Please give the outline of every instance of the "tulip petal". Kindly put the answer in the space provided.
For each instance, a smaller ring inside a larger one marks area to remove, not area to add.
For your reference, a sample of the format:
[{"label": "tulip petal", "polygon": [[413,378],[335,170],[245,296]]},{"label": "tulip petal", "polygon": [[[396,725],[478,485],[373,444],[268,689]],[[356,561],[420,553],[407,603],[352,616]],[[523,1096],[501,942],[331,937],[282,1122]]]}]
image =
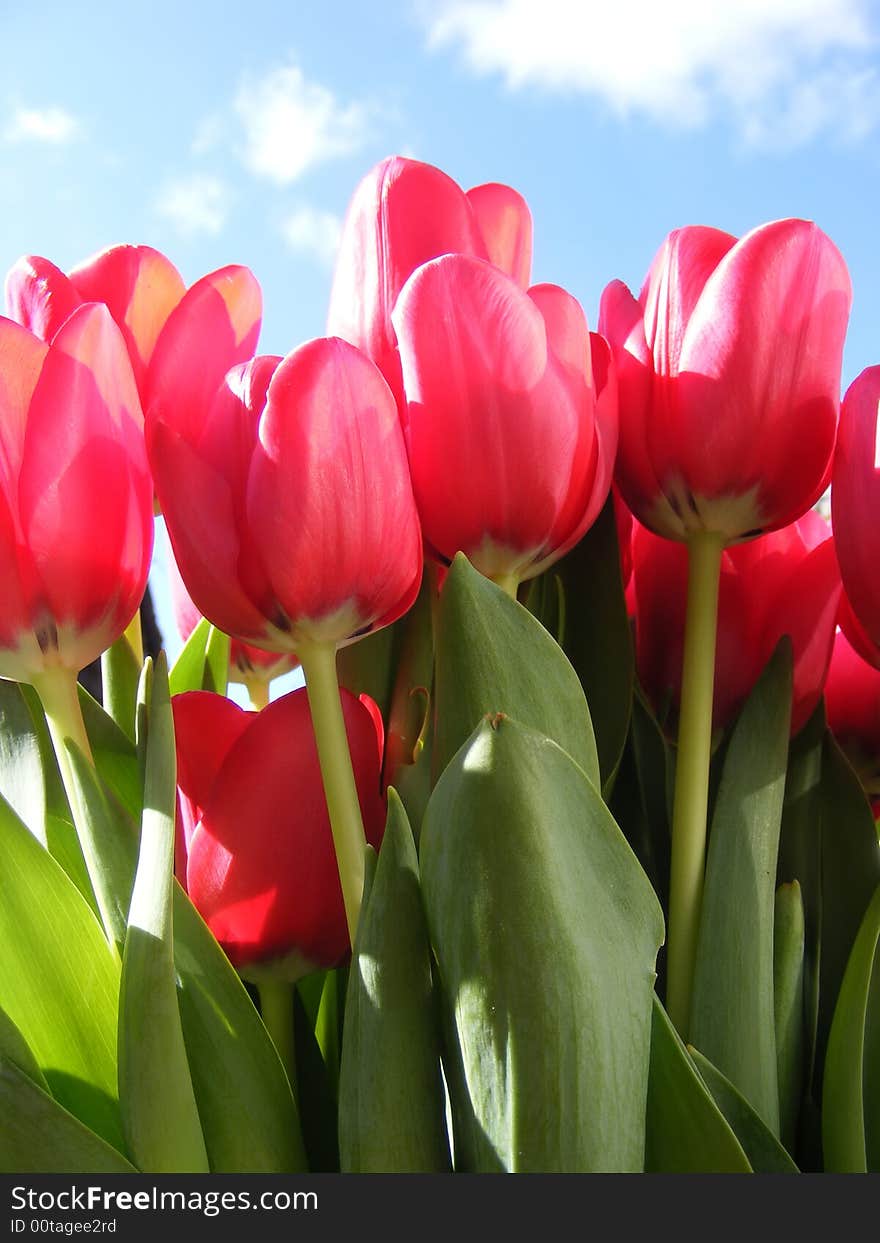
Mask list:
[{"label": "tulip petal", "polygon": [[147,413],[166,419],[191,441],[195,440],[217,390],[230,367],[252,358],[261,326],[262,300],[260,288],[253,274],[245,267],[229,266],[203,277],[190,288],[169,317],[159,336],[147,373]]},{"label": "tulip petal", "polygon": [[66,275],[48,260],[38,256],[24,256],[13,266],[6,278],[6,301],[9,315],[43,341],[50,343],[58,330],[69,316],[84,300]]},{"label": "tulip petal", "polygon": [[185,283],[176,268],[164,255],[148,246],[118,245],[108,248],[77,266],[69,274],[71,284],[84,302],[104,302],[124,335],[140,396],[144,399],[146,371],[158,337],[168,318],[186,292]]},{"label": "tulip petal", "polygon": [[[246,729],[226,754],[199,825],[192,838],[187,869],[187,891],[234,963],[238,964],[284,954],[294,947],[312,963],[333,967],[347,954],[349,943],[339,878],[305,690],[279,698],[250,720]],[[384,823],[374,729],[369,712],[349,693],[341,692],[342,704],[367,838],[377,846]]]},{"label": "tulip petal", "polygon": [[715,498],[743,496],[756,489],[756,525],[766,530],[786,524],[815,502],[835,442],[842,348],[851,299],[850,281],[844,261],[830,240],[809,222],[786,219],[756,228],[727,253],[707,282],[688,324],[680,356],[673,419],[653,435],[651,445],[659,478],[681,473],[693,495]]},{"label": "tulip petal", "polygon": [[473,211],[484,243],[488,260],[510,276],[524,289],[529,287],[531,273],[533,227],[531,213],[525,200],[518,192],[504,184],[488,183],[470,189],[466,195]]},{"label": "tulip petal", "polygon": [[880,665],[880,655],[871,657],[869,644],[880,647],[880,591],[876,569],[880,563],[880,525],[877,520],[880,509],[880,472],[875,465],[878,406],[880,402],[880,365],[863,370],[849,387],[843,401],[835,460],[831,497],[832,513],[842,578],[848,600],[867,642],[861,640],[854,627],[846,627],[850,640],[863,656]]},{"label": "tulip petal", "polygon": [[401,614],[415,599],[421,576],[421,540],[397,410],[390,390],[375,365],[356,348],[337,338],[321,338],[301,346],[280,363],[271,381],[250,470],[247,497],[248,526],[277,599],[282,602],[291,626],[312,639],[341,643],[363,629],[385,624]]},{"label": "tulip petal", "polygon": [[177,781],[181,802],[183,829],[187,851],[194,830],[203,813],[227,755],[251,723],[251,715],[224,696],[196,690],[172,697],[175,736],[177,743]]},{"label": "tulip petal", "polygon": [[0,317],[0,488],[8,499],[16,495],[27,426],[28,410],[48,352],[48,346],[30,331],[11,320]]}]

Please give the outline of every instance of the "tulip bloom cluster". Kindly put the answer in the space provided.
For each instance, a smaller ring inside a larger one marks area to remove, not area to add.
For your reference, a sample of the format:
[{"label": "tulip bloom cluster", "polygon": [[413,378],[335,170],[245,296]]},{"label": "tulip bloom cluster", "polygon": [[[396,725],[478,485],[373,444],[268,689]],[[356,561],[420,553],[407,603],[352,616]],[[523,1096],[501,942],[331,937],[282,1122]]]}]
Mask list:
[{"label": "tulip bloom cluster", "polygon": [[[31,1159],[64,1169],[66,1141],[95,1169],[268,1169],[533,1170],[867,1168],[879,1149],[863,1050],[880,1029],[870,991],[880,917],[880,854],[866,798],[880,794],[880,593],[876,584],[878,366],[861,373],[840,405],[841,360],[852,291],[844,259],[818,226],[796,218],[761,225],[741,238],[701,225],[675,230],[659,248],[637,298],[617,279],[602,294],[597,333],[569,291],[532,280],[532,214],[517,190],[491,182],[466,191],[436,167],[394,156],[365,176],[346,215],[324,335],[278,356],[258,353],[262,294],[248,268],[226,265],[187,287],[171,261],[147,246],[113,246],[65,274],[45,258],[25,257],[7,277],[7,318],[0,318],[0,718],[18,733],[8,751],[44,774],[39,798],[23,798],[0,751],[0,848],[13,862],[0,887],[0,933],[11,947],[0,990],[21,1116],[38,1105],[53,1141]],[[126,639],[146,588],[156,506],[171,539],[174,609],[186,647],[169,678]],[[68,1025],[23,981],[31,964],[51,975],[31,911],[57,903],[75,951],[53,938],[59,995],[77,1014]],[[104,653],[104,709],[76,691],[76,673]],[[270,681],[300,664],[306,687],[268,702]],[[31,690],[43,706],[66,793],[43,760],[43,725]],[[78,995],[71,963],[87,951],[97,966]],[[225,698],[229,678],[248,686],[249,712]],[[813,508],[831,483],[833,529]],[[14,1131],[25,1154],[41,1129],[28,1122]],[[0,1164],[28,1160],[0,1136]],[[832,843],[830,807],[847,822]]]}]

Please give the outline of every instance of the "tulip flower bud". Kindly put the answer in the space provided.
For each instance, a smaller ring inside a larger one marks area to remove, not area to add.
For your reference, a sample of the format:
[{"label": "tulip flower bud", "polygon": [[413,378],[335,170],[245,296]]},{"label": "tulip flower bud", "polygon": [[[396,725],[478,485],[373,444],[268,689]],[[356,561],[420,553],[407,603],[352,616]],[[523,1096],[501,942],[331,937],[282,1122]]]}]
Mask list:
[{"label": "tulip flower bud", "polygon": [[155,397],[187,402],[206,392],[212,394],[230,367],[253,356],[260,327],[262,294],[250,270],[237,266],[228,266],[200,279],[188,291],[176,267],[164,255],[148,246],[116,245],[104,250],[71,270],[67,275],[43,257],[24,257],[10,270],[5,284],[10,315],[48,343],[73,309],[85,302],[103,302],[122,332],[145,415]]},{"label": "tulip flower bud", "polygon": [[356,348],[336,338],[307,342],[282,360],[266,356],[232,369],[211,400],[174,401],[172,392],[152,404],[147,419],[147,443],[157,490],[177,564],[196,609],[226,633],[245,642],[277,652],[296,652],[302,642],[341,645],[397,619],[414,601],[421,579],[421,538],[395,402],[377,367]]},{"label": "tulip flower bud", "polygon": [[838,441],[835,454],[831,495],[832,514],[838,546],[841,574],[846,595],[841,624],[850,642],[863,658],[880,668],[880,591],[877,574],[880,534],[878,519],[880,512],[880,475],[876,453],[878,408],[880,401],[880,365],[862,371],[849,387],[843,400]]},{"label": "tulip flower bud", "polygon": [[397,297],[409,276],[423,263],[447,253],[463,253],[491,260],[524,288],[530,283],[532,228],[530,212],[523,198],[509,186],[493,184],[479,186],[465,193],[449,176],[429,164],[397,156],[381,161],[358,185],[346,216],[331,293],[327,332],[356,344],[379,366],[404,413],[402,381],[392,314]]},{"label": "tulip flower bud", "polygon": [[[842,587],[829,525],[812,510],[792,525],[763,537],[731,547],[722,554],[719,600],[713,719],[714,729],[724,728],[739,711],[783,633],[792,639],[794,666],[792,733],[797,733],[813,712],[821,696],[831,652]],[[660,717],[675,716],[680,695],[688,556],[683,545],[656,536],[642,526],[635,527],[632,543],[633,578],[629,597],[636,621],[636,653],[639,678]]]},{"label": "tulip flower bud", "polygon": [[609,491],[618,424],[606,342],[589,334],[583,312],[575,299],[558,287],[543,284],[525,291],[492,264],[469,256],[448,255],[419,267],[404,287],[394,311],[407,403],[406,432],[414,490],[427,546],[446,564],[461,550],[489,578],[522,580],[537,575],[577,542],[595,519]]},{"label": "tulip flower bud", "polygon": [[627,502],[640,521],[659,534],[682,541],[699,531],[719,533],[726,543],[786,526],[813,505],[826,486],[837,426],[842,350],[851,300],[851,283],[841,254],[815,225],[801,220],[783,220],[761,226],[739,240],[714,228],[688,227],[671,233],[656,257],[637,301],[620,281],[611,282],[602,296],[599,328],[611,344],[618,370],[620,401],[620,445],[615,477]]},{"label": "tulip flower bud", "polygon": [[[178,782],[182,815],[178,874],[193,902],[237,968],[258,965],[296,976],[318,967],[334,967],[344,960],[350,949],[341,889],[305,689],[280,697],[258,713],[248,713],[221,696],[196,691],[173,697],[178,760]],[[370,709],[343,690],[342,706],[367,840],[378,848],[384,827],[385,807],[380,792],[381,749]]]},{"label": "tulip flower bud", "polygon": [[28,681],[51,669],[81,670],[111,645],[122,633],[137,610],[145,590],[152,549],[153,529],[151,481],[144,451],[141,408],[123,339],[105,306],[85,304],[74,309],[47,344],[13,320],[0,319],[0,578],[0,676]]}]

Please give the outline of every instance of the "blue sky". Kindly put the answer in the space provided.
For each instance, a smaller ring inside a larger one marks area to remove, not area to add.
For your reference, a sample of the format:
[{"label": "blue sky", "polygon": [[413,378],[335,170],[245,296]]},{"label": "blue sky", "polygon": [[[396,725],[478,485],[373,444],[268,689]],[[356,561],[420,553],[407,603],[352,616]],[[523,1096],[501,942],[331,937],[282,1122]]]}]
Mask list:
[{"label": "blue sky", "polygon": [[[0,259],[4,273],[23,253],[42,254],[66,269],[112,242],[148,243],[171,257],[188,282],[230,261],[250,265],[262,285],[266,307],[260,351],[282,354],[323,331],[338,226],[356,182],[383,156],[401,152],[438,165],[466,187],[489,180],[510,182],[528,198],[535,224],[534,279],[562,284],[580,299],[594,328],[600,291],[615,276],[638,288],[655,251],[670,228],[701,222],[739,233],[783,215],[814,218],[841,248],[853,276],[854,302],[844,366],[844,386],[880,357],[880,246],[877,215],[880,149],[880,8],[874,0],[677,0],[600,3],[589,0],[335,0],[222,6],[200,0],[128,5],[101,3],[16,5],[0,0],[4,73],[0,93]],[[159,599],[171,650],[177,643]]]}]

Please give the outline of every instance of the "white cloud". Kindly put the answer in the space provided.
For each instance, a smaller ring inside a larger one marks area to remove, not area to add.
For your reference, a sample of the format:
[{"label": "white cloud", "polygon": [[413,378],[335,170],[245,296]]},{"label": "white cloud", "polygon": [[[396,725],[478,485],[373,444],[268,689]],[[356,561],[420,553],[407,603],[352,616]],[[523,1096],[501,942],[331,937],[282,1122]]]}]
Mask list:
[{"label": "white cloud", "polygon": [[429,43],[432,47],[458,47],[474,73],[501,75],[512,90],[527,87],[599,97],[617,114],[642,113],[669,125],[695,128],[720,117],[730,119],[747,141],[768,146],[795,145],[826,131],[850,138],[862,136],[880,123],[880,72],[873,60],[877,42],[871,24],[872,0],[635,0],[610,5],[604,0],[443,0],[435,0],[426,11]]},{"label": "white cloud", "polygon": [[203,235],[216,236],[222,232],[229,212],[230,198],[228,187],[218,178],[203,174],[194,174],[167,182],[161,191],[155,204],[156,212],[167,219],[185,236]]},{"label": "white cloud", "polygon": [[74,115],[60,107],[50,107],[39,109],[20,106],[13,110],[11,118],[3,131],[3,137],[7,142],[14,143],[34,142],[55,145],[61,145],[69,142],[79,136],[81,127],[79,122]]},{"label": "white cloud", "polygon": [[342,219],[335,214],[306,206],[301,206],[291,213],[282,223],[281,229],[282,235],[291,249],[311,255],[323,266],[332,267],[335,260],[342,226]]},{"label": "white cloud", "polygon": [[246,77],[236,94],[234,108],[244,129],[243,161],[250,170],[280,184],[290,184],[315,164],[356,151],[367,138],[371,109],[362,102],[341,103],[327,86],[307,80],[298,65],[288,63],[256,78]]}]

